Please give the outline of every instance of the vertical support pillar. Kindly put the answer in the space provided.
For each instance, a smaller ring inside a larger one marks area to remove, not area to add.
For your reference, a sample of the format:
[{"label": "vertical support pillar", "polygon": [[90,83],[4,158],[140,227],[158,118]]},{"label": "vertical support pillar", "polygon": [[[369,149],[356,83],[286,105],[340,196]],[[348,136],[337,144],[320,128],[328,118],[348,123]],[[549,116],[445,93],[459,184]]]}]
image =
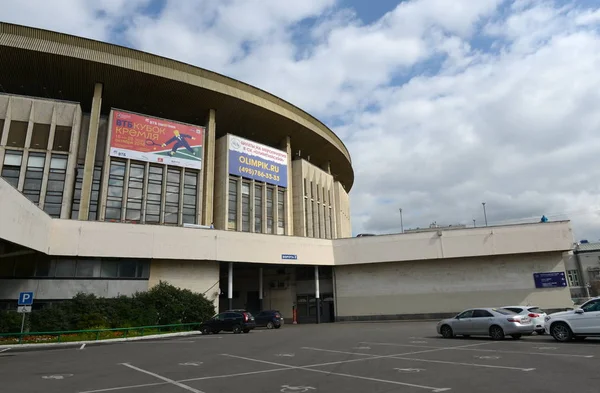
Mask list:
[{"label": "vertical support pillar", "polygon": [[259,269],[259,311],[262,311],[263,309],[263,290],[264,292],[263,285],[263,269],[261,266]]},{"label": "vertical support pillar", "polygon": [[[94,87],[94,93],[92,103],[90,118],[88,135],[83,172],[83,176],[80,203],[79,220],[88,220],[89,214],[92,186],[96,151],[101,108],[103,85],[97,82]],[[105,168],[111,163],[104,161]],[[110,135],[108,135],[106,140],[110,140]],[[106,193],[103,193],[103,198],[105,198]]]},{"label": "vertical support pillar", "polygon": [[319,266],[315,265],[315,292],[316,314],[316,323],[319,324],[320,322],[320,297],[319,276]]},{"label": "vertical support pillar", "polygon": [[[82,114],[79,106],[77,106],[74,111],[71,131],[71,135],[65,180],[65,184],[60,219],[67,219],[71,217],[71,212],[74,190],[73,186],[76,175],[77,159],[78,153]],[[53,112],[53,117],[50,135],[53,143],[56,124],[55,120],[56,110],[56,105]],[[48,150],[51,150],[53,145],[49,145]]]},{"label": "vertical support pillar", "polygon": [[213,222],[214,184],[215,154],[216,111],[210,108],[205,133],[203,150],[204,150],[203,164],[204,180],[203,186],[204,198],[202,205],[202,225],[211,225]]},{"label": "vertical support pillar", "polygon": [[293,196],[292,173],[292,161],[291,138],[288,136],[283,139],[281,143],[281,147],[287,154],[287,189],[285,195],[286,195],[285,208],[284,210],[286,215],[284,230],[285,235],[291,236],[296,234],[293,233]]},{"label": "vertical support pillar", "polygon": [[229,262],[228,269],[228,308],[231,309],[233,308],[233,262]]},{"label": "vertical support pillar", "polygon": [[[18,186],[18,191],[23,192],[24,185],[28,163],[29,152],[32,136],[34,120],[33,116],[34,106],[34,102],[31,102],[28,125],[26,133],[26,138],[23,153],[19,179]],[[41,183],[44,184],[44,178]],[[47,175],[45,180],[47,181]],[[41,190],[40,192],[40,198],[41,196]],[[46,161],[48,158],[46,156]]]}]

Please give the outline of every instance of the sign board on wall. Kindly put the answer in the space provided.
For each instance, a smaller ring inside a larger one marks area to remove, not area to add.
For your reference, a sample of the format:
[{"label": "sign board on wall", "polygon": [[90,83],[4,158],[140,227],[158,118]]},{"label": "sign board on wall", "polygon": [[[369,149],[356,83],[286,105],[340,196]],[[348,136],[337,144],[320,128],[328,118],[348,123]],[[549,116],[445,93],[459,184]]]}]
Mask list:
[{"label": "sign board on wall", "polygon": [[288,158],[286,152],[268,146],[235,136],[229,134],[228,138],[229,174],[240,176],[283,187],[287,187],[287,168]]},{"label": "sign board on wall", "polygon": [[203,156],[203,143],[205,128],[146,116],[113,109],[110,127],[110,156],[196,169],[201,169]]},{"label": "sign board on wall", "polygon": [[536,288],[545,288],[562,287],[566,287],[567,285],[566,277],[564,272],[546,272],[542,273],[533,273],[534,280]]}]

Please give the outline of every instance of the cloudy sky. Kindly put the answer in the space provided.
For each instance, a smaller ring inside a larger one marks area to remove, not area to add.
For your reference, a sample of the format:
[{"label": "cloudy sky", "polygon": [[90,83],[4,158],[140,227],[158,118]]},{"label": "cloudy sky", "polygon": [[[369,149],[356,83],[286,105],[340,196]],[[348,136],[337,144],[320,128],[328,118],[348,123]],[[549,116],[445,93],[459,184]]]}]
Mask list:
[{"label": "cloudy sky", "polygon": [[324,121],[342,138],[352,155],[357,180],[351,194],[353,232],[387,233],[400,231],[399,207],[403,209],[404,228],[424,227],[435,221],[439,224],[484,224],[482,202],[486,202],[488,224],[538,221],[543,213],[551,220],[572,219],[576,239],[600,240],[600,4],[593,0],[566,1],[498,0],[142,0],[7,0],[0,2],[0,20],[50,29],[120,44],[183,61],[240,79],[284,98]]}]

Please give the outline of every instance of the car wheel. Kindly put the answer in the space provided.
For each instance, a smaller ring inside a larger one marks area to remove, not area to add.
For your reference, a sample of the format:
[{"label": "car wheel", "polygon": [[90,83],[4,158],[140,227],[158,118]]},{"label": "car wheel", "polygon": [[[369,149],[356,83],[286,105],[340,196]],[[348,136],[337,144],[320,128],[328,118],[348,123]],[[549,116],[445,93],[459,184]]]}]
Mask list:
[{"label": "car wheel", "polygon": [[495,325],[490,327],[489,333],[492,339],[497,340],[502,340],[505,338],[505,334],[503,330],[500,326]]},{"label": "car wheel", "polygon": [[206,327],[203,327],[201,331],[203,335],[209,335],[211,332],[210,328]]},{"label": "car wheel", "polygon": [[441,327],[441,333],[444,338],[452,338],[455,336],[451,327],[447,325],[445,325]]},{"label": "car wheel", "polygon": [[232,330],[233,333],[236,334],[240,334],[242,331],[242,329],[240,325],[235,325]]},{"label": "car wheel", "polygon": [[550,329],[551,334],[555,340],[561,342],[565,342],[569,341],[573,338],[573,334],[571,330],[567,324],[560,322],[552,325]]},{"label": "car wheel", "polygon": [[523,336],[520,334],[512,334],[511,337],[516,340],[520,339]]},{"label": "car wheel", "polygon": [[267,329],[273,329],[274,325],[273,322],[269,321],[266,325]]},{"label": "car wheel", "polygon": [[273,326],[276,328],[274,329],[278,329],[281,328],[281,325],[280,324],[278,325]]}]

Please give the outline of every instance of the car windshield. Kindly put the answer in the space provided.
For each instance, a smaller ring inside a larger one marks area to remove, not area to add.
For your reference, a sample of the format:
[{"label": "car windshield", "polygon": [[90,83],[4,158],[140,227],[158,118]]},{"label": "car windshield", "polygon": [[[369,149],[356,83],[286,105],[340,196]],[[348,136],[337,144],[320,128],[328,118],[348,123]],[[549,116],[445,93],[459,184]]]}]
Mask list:
[{"label": "car windshield", "polygon": [[534,313],[539,313],[537,314],[545,313],[545,311],[544,311],[538,307],[532,307],[528,308],[528,311]]}]

